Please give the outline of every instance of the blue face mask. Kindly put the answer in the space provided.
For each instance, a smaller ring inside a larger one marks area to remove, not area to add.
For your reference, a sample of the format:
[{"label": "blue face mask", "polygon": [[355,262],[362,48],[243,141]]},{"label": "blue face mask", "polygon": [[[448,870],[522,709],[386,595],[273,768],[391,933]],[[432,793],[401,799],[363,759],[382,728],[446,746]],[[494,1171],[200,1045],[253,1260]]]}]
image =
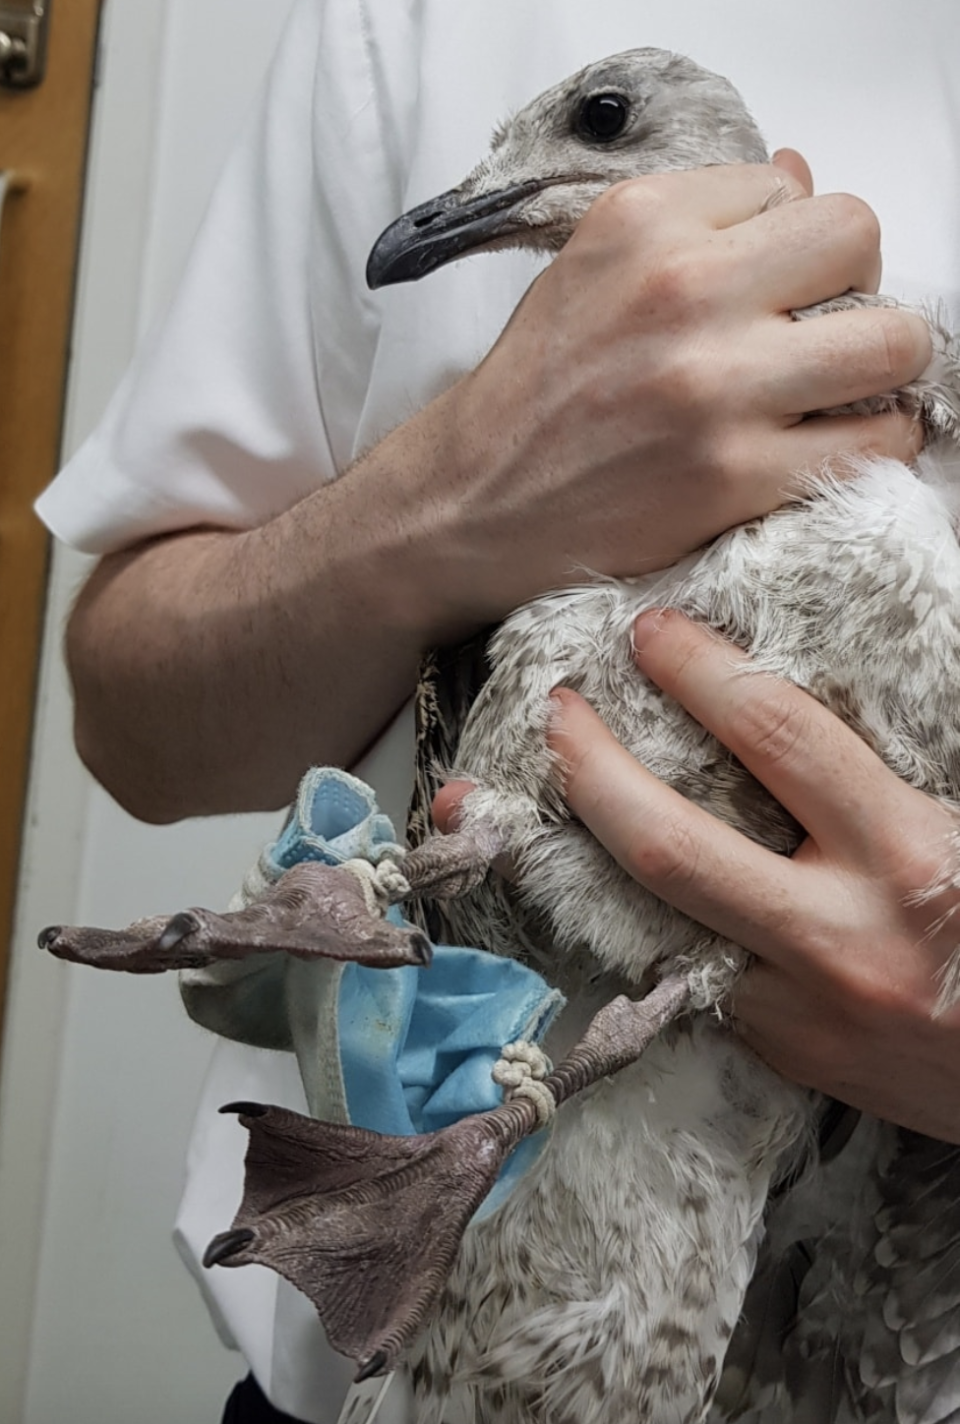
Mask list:
[{"label": "blue face mask", "polygon": [[[519,1039],[540,1043],[564,1002],[560,993],[520,963],[471,948],[438,945],[429,968],[370,969],[355,964],[305,963],[278,957],[256,969],[259,989],[228,971],[217,987],[205,974],[186,976],[185,996],[190,1012],[220,1033],[264,1043],[264,1032],[297,1053],[311,1111],[317,1116],[352,1123],[384,1134],[405,1135],[435,1131],[467,1115],[496,1107],[504,1098],[490,1073],[504,1046]],[[296,863],[310,859],[334,866],[358,858],[375,865],[385,859],[403,859],[390,819],[378,811],[372,788],[339,769],[315,768],[305,776],[289,819],[279,839],[265,850],[259,863],[259,882],[272,881]],[[540,1131],[516,1149],[479,1214],[494,1211],[544,1146],[549,1131]],[[387,913],[402,924],[399,907]]]}]

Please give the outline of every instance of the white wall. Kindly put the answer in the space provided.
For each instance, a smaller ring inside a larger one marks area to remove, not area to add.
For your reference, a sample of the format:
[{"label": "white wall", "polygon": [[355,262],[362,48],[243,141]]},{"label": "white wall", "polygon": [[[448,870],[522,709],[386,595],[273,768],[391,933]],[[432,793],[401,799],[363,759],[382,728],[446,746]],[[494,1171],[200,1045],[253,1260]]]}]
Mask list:
[{"label": "white wall", "polygon": [[[59,629],[84,563],[61,552],[55,561],[0,1093],[0,1416],[4,1424],[169,1424],[218,1420],[227,1391],[243,1364],[218,1344],[195,1290],[170,1245],[169,1230],[178,1197],[185,1145],[210,1043],[182,1014],[173,981],[99,975],[50,962],[34,947],[38,928],[57,921],[112,924],[191,903],[224,904],[276,818],[238,818],[159,829],[137,825],[90,783],[71,750],[68,696],[59,658]],[[287,0],[108,0],[89,182],[67,427],[68,451],[90,430],[142,333],[169,296],[219,166],[249,105],[290,7]]]}]

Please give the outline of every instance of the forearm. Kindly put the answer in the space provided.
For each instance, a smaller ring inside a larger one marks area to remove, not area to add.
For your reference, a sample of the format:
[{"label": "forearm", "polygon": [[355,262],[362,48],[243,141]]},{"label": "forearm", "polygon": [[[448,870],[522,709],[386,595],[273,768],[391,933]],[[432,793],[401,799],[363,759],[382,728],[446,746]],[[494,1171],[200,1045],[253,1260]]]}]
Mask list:
[{"label": "forearm", "polygon": [[427,575],[433,524],[423,493],[451,463],[443,432],[451,422],[445,396],[396,432],[341,478],[261,527],[245,532],[202,530],[180,533],[105,558],[81,594],[67,629],[67,657],[74,686],[77,748],[93,773],[126,808],[142,819],[164,822],[188,815],[277,807],[289,799],[304,769],[315,761],[351,765],[413,690],[420,655],[438,639],[469,631],[460,606],[456,611]]}]

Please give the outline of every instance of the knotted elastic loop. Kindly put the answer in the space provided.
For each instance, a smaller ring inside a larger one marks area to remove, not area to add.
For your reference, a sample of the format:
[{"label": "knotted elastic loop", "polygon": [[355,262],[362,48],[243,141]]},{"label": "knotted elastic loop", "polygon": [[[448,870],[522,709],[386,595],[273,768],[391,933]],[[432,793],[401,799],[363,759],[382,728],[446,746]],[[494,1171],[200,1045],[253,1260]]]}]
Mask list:
[{"label": "knotted elastic loop", "polygon": [[537,1113],[538,1125],[542,1128],[551,1122],[557,1110],[557,1104],[553,1094],[543,1081],[551,1071],[551,1061],[538,1045],[522,1039],[503,1047],[501,1057],[490,1070],[494,1081],[504,1088],[504,1100],[508,1102],[518,1097],[527,1098],[533,1103]]},{"label": "knotted elastic loop", "polygon": [[411,886],[395,862],[389,858],[385,858],[375,865],[366,860],[357,858],[343,862],[342,868],[353,874],[361,884],[369,912],[373,915],[382,915],[391,905],[401,902],[411,894]]}]

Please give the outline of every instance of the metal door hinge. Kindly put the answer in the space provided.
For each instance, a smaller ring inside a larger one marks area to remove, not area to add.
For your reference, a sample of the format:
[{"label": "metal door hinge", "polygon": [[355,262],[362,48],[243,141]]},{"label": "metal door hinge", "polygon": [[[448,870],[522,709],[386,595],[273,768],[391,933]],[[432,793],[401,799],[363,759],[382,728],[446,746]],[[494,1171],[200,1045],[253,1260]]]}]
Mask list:
[{"label": "metal door hinge", "polygon": [[0,87],[19,89],[34,87],[43,80],[46,66],[47,40],[52,0],[30,0],[26,5],[18,6],[0,4]]}]

